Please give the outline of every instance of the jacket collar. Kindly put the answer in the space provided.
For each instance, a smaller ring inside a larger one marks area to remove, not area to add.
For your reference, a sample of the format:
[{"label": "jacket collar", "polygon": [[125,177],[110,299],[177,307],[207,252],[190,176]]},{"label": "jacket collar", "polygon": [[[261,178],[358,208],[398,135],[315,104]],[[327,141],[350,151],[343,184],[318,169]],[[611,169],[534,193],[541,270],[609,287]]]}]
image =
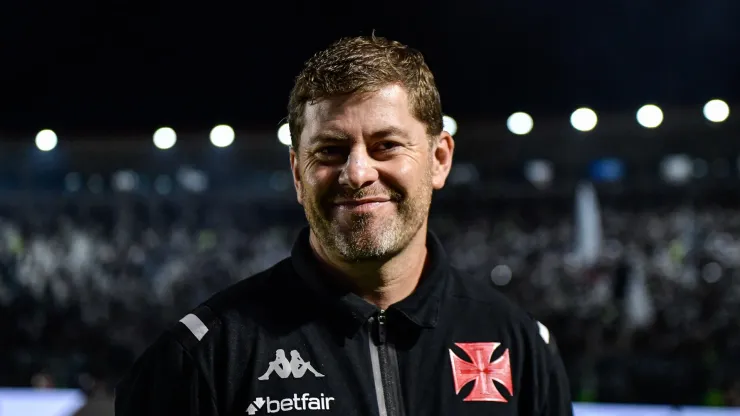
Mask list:
[{"label": "jacket collar", "polygon": [[[298,275],[318,297],[318,300],[331,309],[332,315],[350,337],[380,309],[353,293],[342,289],[327,278],[309,243],[309,228],[305,227],[300,233],[293,247],[291,259],[293,267]],[[418,328],[431,328],[437,325],[443,296],[449,274],[448,260],[442,245],[434,234],[429,230],[427,237],[427,264],[417,287],[411,295],[390,307],[387,311],[389,322],[398,319]]]}]

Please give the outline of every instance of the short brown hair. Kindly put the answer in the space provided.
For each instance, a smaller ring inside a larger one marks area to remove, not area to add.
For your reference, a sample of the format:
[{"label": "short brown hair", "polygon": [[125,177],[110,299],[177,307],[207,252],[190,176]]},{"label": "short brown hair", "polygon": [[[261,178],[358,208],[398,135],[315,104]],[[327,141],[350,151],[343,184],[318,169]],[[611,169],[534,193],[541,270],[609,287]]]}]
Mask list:
[{"label": "short brown hair", "polygon": [[288,120],[293,148],[297,148],[305,120],[304,115],[306,104],[312,104],[322,99],[340,95],[376,91],[390,84],[401,84],[408,92],[412,115],[425,124],[429,135],[436,135],[442,132],[443,124],[440,98],[433,75],[420,52],[400,43],[374,35],[340,39],[324,50],[317,53],[306,62],[304,68],[298,76],[291,92],[288,108]]}]

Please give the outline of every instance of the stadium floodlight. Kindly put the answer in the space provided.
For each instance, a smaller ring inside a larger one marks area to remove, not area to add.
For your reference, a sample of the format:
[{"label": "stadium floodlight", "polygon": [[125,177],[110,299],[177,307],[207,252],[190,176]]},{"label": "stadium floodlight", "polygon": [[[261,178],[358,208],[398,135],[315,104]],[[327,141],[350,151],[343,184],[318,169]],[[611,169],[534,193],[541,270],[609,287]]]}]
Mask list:
[{"label": "stadium floodlight", "polygon": [[235,133],[232,127],[225,125],[217,125],[211,130],[210,134],[210,138],[211,142],[214,146],[222,148],[226,147],[230,145],[234,142],[235,137]]},{"label": "stadium floodlight", "polygon": [[689,156],[684,154],[679,154],[677,155],[672,155],[665,157],[661,163],[661,175],[665,181],[674,184],[684,184],[689,180],[693,172],[692,162]]},{"label": "stadium floodlight", "polygon": [[286,122],[279,127],[279,128],[277,132],[277,136],[280,143],[284,145],[289,146],[292,144],[291,141],[291,135],[289,126]]},{"label": "stadium floodlight", "polygon": [[505,286],[511,281],[512,277],[512,272],[509,266],[504,264],[500,264],[493,268],[490,274],[492,282],[498,286]]},{"label": "stadium floodlight", "polygon": [[543,189],[549,186],[552,182],[554,175],[554,168],[552,162],[545,160],[533,160],[526,163],[524,169],[524,175],[534,186],[540,189]]},{"label": "stadium floodlight", "polygon": [[663,113],[661,109],[657,106],[652,104],[648,104],[641,107],[638,111],[636,115],[637,120],[639,124],[646,128],[655,128],[659,126],[663,121]]},{"label": "stadium floodlight", "polygon": [[703,113],[706,119],[712,122],[718,123],[726,120],[729,116],[730,109],[728,105],[725,101],[718,99],[713,99],[706,103],[703,109]]},{"label": "stadium floodlight", "polygon": [[576,110],[571,114],[570,121],[572,126],[577,130],[584,132],[590,131],[594,129],[598,121],[598,118],[596,114],[592,109],[583,107]]},{"label": "stadium floodlight", "polygon": [[156,130],[153,136],[153,142],[156,147],[161,150],[166,150],[171,148],[175,145],[177,140],[177,136],[175,132],[172,128],[168,127],[163,127]]},{"label": "stadium floodlight", "polygon": [[55,132],[49,129],[44,129],[37,134],[35,139],[35,143],[38,149],[45,152],[53,150],[57,146],[58,142],[57,136]]},{"label": "stadium floodlight", "polygon": [[114,174],[112,184],[114,189],[121,192],[128,192],[132,191],[136,188],[138,181],[138,175],[134,172],[130,170],[122,170],[124,171],[119,171]]},{"label": "stadium floodlight", "polygon": [[445,115],[443,117],[443,127],[444,131],[446,131],[452,136],[454,136],[457,132],[458,128],[458,124],[455,119],[449,116]]},{"label": "stadium floodlight", "polygon": [[507,120],[507,127],[509,131],[517,135],[525,135],[531,132],[533,125],[533,121],[532,117],[528,114],[524,112],[516,112],[510,116]]}]

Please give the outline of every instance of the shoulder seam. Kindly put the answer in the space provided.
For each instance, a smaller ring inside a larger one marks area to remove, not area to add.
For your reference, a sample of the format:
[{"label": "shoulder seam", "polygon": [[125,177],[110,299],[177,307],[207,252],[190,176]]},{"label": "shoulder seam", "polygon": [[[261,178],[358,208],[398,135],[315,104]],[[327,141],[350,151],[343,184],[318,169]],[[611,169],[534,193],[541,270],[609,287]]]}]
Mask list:
[{"label": "shoulder seam", "polygon": [[[220,323],[220,319],[213,309],[208,304],[203,303],[192,310],[175,324],[170,330],[187,350],[202,340],[210,330],[216,328]],[[181,325],[188,330],[186,331],[176,328]],[[189,333],[188,338],[185,338],[185,332]],[[183,335],[176,335],[179,331]],[[189,338],[191,336],[194,338]]]},{"label": "shoulder seam", "polygon": [[[191,362],[197,369],[201,377],[205,372],[200,362],[196,360],[192,353],[182,342],[175,334],[169,333],[170,337],[180,346],[185,354]],[[220,409],[215,397],[215,387],[208,378],[204,378],[205,382],[209,389],[208,392],[212,403],[217,412],[220,413]],[[184,319],[188,316],[192,315],[205,327],[205,331],[208,332],[208,329],[199,318],[192,313],[189,313]],[[212,312],[214,311],[207,305],[204,304],[200,306],[207,308]],[[220,320],[216,319],[217,324]],[[202,335],[198,340],[202,339]],[[217,317],[217,316],[214,312],[214,316]],[[204,331],[203,336],[206,335]],[[197,334],[193,333],[197,337]],[[183,324],[187,326],[184,322]]]},{"label": "shoulder seam", "polygon": [[202,339],[209,330],[209,329],[198,316],[192,313],[189,313],[178,322],[184,324],[197,339],[199,341],[203,340]]}]

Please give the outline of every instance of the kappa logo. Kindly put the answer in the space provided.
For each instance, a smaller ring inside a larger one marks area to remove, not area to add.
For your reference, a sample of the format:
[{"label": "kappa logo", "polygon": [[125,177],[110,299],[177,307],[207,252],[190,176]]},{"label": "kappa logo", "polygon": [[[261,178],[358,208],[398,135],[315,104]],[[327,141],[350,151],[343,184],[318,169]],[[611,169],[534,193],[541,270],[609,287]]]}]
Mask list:
[{"label": "kappa logo", "polygon": [[298,351],[294,350],[291,351],[291,359],[288,360],[283,349],[278,349],[276,352],[276,357],[274,361],[270,362],[267,371],[257,379],[263,381],[268,380],[273,373],[277,374],[280,378],[285,379],[292,375],[294,378],[299,379],[303,377],[307,372],[311,372],[316,377],[324,377],[324,375],[315,370],[311,363],[303,360]]},{"label": "kappa logo", "polygon": [[281,412],[294,411],[302,411],[309,410],[322,411],[331,410],[331,404],[335,399],[332,397],[328,397],[323,394],[317,397],[313,397],[306,393],[299,397],[297,393],[291,398],[286,398],[278,400],[274,400],[269,397],[264,398],[260,397],[256,398],[247,408],[246,413],[251,416],[255,415],[264,407],[267,414],[273,414]]},{"label": "kappa logo", "polygon": [[502,385],[513,396],[513,390],[509,349],[505,349],[502,355],[491,363],[494,352],[501,344],[496,342],[489,343],[456,343],[455,345],[464,351],[471,360],[470,362],[457,356],[453,350],[449,349],[455,390],[457,395],[467,383],[474,382],[473,390],[463,401],[478,401],[509,402],[499,391],[494,381]]},{"label": "kappa logo", "polygon": [[[292,411],[303,411],[307,410],[318,411],[331,410],[331,405],[335,398],[326,396],[322,393],[318,396],[311,396],[308,392],[301,395],[295,393],[292,398],[274,399],[267,397],[258,397],[246,408],[246,413],[251,416],[256,414],[263,409],[269,414]],[[266,372],[257,379],[263,381],[269,380],[273,373],[282,379],[292,377],[298,379],[302,378],[309,372],[318,378],[325,376],[318,372],[310,362],[304,361],[297,350],[292,350],[290,354],[291,358],[287,358],[284,350],[278,349],[275,354],[275,359],[270,362]]]}]

